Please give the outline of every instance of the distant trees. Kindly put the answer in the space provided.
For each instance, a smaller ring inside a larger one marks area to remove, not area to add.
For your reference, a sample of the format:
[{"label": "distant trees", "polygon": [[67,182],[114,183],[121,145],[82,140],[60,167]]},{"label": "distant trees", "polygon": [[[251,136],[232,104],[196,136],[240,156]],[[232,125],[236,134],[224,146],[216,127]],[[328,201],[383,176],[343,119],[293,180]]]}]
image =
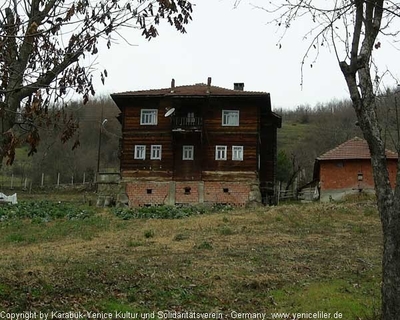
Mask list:
[{"label": "distant trees", "polygon": [[[352,108],[350,101],[342,100],[344,101],[335,100],[324,104],[320,104],[313,106],[300,106],[292,110],[278,110],[277,112],[281,114],[283,121],[283,128],[278,131],[278,149],[282,152],[289,158],[292,167],[291,172],[302,173],[301,177],[300,185],[310,182],[313,177],[313,168],[316,157],[333,148],[339,144],[355,136],[362,136],[362,132],[357,125],[357,119]],[[290,133],[290,144],[285,144],[285,141],[280,136],[286,132]],[[282,171],[280,159],[278,153],[278,172]],[[287,183],[290,180],[279,180]],[[278,180],[282,177],[280,174]]]},{"label": "distant trees", "polygon": [[[57,126],[50,128],[40,128],[41,142],[34,157],[26,159],[27,147],[17,149],[19,155],[16,159],[14,165],[5,169],[16,176],[27,178],[37,185],[41,183],[41,175],[45,173],[45,179],[55,184],[60,173],[61,183],[70,183],[73,178],[75,182],[82,182],[84,173],[86,182],[93,182],[97,170],[98,158],[99,157],[100,171],[119,171],[119,138],[121,134],[121,127],[117,119],[119,111],[110,98],[92,99],[85,106],[83,103],[73,102],[69,105],[69,109],[78,126],[77,137],[63,143],[61,137],[64,131]],[[79,148],[72,148],[72,146],[79,141]],[[101,133],[101,146],[99,137]]]}]

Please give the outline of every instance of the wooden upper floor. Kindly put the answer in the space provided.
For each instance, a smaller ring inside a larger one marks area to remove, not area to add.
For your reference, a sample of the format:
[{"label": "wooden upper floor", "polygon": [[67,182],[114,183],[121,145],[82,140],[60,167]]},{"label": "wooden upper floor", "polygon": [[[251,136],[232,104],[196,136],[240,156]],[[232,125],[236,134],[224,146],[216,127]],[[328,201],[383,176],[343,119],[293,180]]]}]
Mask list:
[{"label": "wooden upper floor", "polygon": [[[187,180],[201,180],[208,172],[225,171],[258,173],[260,165],[260,156],[276,149],[276,130],[281,124],[281,118],[271,111],[271,102],[269,93],[233,90],[212,86],[209,78],[208,84],[175,87],[174,82],[167,89],[140,91],[113,94],[112,97],[121,111],[120,121],[122,125],[121,158],[121,171],[128,173],[133,171],[136,175],[140,172],[150,178],[159,177]],[[266,136],[274,137],[268,141],[269,146],[262,144]]]}]

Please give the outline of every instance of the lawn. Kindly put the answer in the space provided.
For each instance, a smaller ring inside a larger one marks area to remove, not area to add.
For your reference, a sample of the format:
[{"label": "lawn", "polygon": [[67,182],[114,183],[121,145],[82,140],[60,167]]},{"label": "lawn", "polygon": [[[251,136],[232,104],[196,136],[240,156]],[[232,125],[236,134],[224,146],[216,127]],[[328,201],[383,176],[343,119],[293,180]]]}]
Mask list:
[{"label": "lawn", "polygon": [[217,312],[229,318],[237,315],[231,312],[252,313],[266,313],[266,320],[274,312],[302,313],[319,312],[342,315],[342,319],[371,319],[380,305],[381,262],[382,240],[379,216],[372,202],[353,203],[297,204],[258,208],[229,210],[222,208],[213,213],[197,213],[177,219],[154,219],[138,218],[134,215],[115,215],[112,210],[94,210],[90,208],[60,207],[56,204],[46,204],[42,212],[54,210],[54,214],[39,213],[30,215],[13,212],[0,221],[0,310],[11,312],[33,311],[49,313],[56,310],[64,312],[74,311],[107,313],[124,312],[128,315],[174,311]]}]

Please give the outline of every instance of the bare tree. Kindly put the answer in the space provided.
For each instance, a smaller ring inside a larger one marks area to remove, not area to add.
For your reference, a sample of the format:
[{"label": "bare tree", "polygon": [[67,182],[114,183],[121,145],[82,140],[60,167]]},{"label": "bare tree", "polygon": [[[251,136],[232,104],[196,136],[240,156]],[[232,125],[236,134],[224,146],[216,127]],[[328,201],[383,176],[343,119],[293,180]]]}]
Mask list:
[{"label": "bare tree", "polygon": [[381,42],[376,37],[392,37],[394,41],[398,40],[400,30],[396,29],[396,22],[400,17],[400,3],[394,1],[372,0],[344,0],[326,1],[304,0],[287,0],[279,4],[270,3],[269,7],[263,7],[270,15],[275,23],[285,32],[300,19],[307,19],[311,24],[309,31],[304,37],[310,41],[308,49],[305,53],[303,60],[303,66],[311,54],[317,56],[320,48],[330,46],[336,54],[338,65],[346,82],[359,125],[370,149],[378,207],[381,219],[384,239],[382,299],[382,315],[384,320],[394,320],[399,318],[400,312],[400,175],[400,161],[399,165],[395,190],[391,189],[385,154],[385,146],[377,113],[377,90],[380,78],[371,75],[375,68],[373,52],[381,47]]},{"label": "bare tree", "polygon": [[[185,32],[185,26],[191,18],[192,7],[190,2],[185,0],[46,0],[6,0],[0,2],[0,115],[1,119],[0,158],[7,156],[11,164],[15,154],[15,147],[25,140],[30,146],[30,153],[34,153],[39,142],[39,127],[50,126],[60,123],[64,124],[63,141],[69,140],[77,128],[76,122],[61,110],[50,116],[48,111],[51,102],[63,105],[63,99],[70,89],[83,96],[84,103],[88,101],[90,95],[94,95],[91,70],[82,64],[82,57],[98,54],[99,41],[104,41],[109,48],[122,28],[136,28],[141,30],[144,37],[150,39],[158,35],[156,27],[161,19],[165,19],[180,32]],[[100,73],[102,82],[107,75],[105,70]]]}]

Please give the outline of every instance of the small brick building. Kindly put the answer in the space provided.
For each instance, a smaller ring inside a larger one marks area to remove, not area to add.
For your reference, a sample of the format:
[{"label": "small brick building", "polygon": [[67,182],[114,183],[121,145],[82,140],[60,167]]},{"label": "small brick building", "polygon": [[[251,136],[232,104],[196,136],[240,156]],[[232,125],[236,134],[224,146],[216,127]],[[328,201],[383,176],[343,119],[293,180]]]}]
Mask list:
[{"label": "small brick building", "polygon": [[276,165],[277,130],[281,125],[281,118],[271,111],[271,102],[269,93],[244,91],[244,83],[236,83],[232,90],[211,85],[211,77],[206,84],[199,84],[184,86],[176,86],[173,79],[169,88],[119,93],[111,95],[121,112],[119,119],[122,125],[121,154],[120,164],[121,180],[125,187],[130,206],[142,206],[168,204],[220,203],[238,206],[246,205],[250,200],[267,203],[273,201]]},{"label": "small brick building", "polygon": [[[323,154],[316,159],[314,170],[314,180],[319,181],[319,189],[321,201],[338,200],[349,194],[353,194],[361,192],[374,192],[374,183],[371,162],[370,152],[367,142],[363,139],[356,137],[347,141],[333,149]],[[386,156],[390,180],[393,188],[396,177],[398,154],[386,149]]]}]

